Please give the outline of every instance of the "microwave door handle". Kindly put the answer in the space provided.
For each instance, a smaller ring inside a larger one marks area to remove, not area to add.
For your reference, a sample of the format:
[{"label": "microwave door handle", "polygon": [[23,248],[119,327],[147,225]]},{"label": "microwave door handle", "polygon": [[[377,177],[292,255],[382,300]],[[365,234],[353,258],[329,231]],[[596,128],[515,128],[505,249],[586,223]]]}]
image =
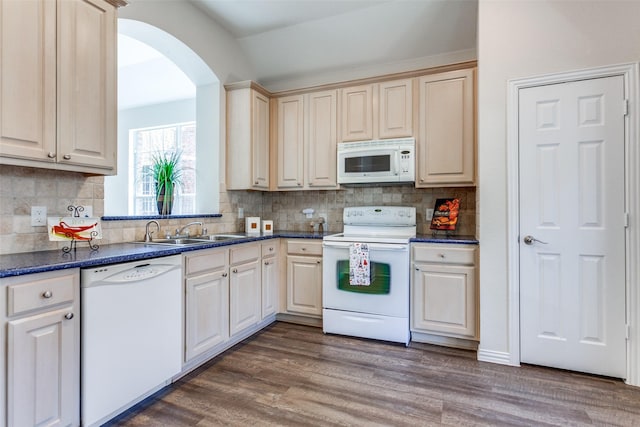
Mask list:
[{"label": "microwave door handle", "polygon": [[394,150],[394,161],[395,169],[393,172],[395,176],[399,175],[400,166],[399,163],[399,154],[398,150]]}]

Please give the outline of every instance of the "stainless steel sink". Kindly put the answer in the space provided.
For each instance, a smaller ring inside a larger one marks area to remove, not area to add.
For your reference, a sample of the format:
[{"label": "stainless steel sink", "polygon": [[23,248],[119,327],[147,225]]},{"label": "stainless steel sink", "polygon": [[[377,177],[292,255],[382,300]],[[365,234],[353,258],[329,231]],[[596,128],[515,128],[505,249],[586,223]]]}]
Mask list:
[{"label": "stainless steel sink", "polygon": [[245,235],[225,234],[213,234],[213,235],[193,237],[192,239],[196,240],[207,241],[227,241],[229,240],[245,238],[246,237]]},{"label": "stainless steel sink", "polygon": [[212,234],[214,235],[199,236],[184,238],[174,238],[154,239],[150,242],[140,241],[134,242],[136,243],[153,245],[176,246],[183,246],[202,245],[213,242],[220,242],[243,238],[247,237],[245,235],[227,234]]},{"label": "stainless steel sink", "polygon": [[182,246],[199,245],[206,244],[207,241],[200,239],[200,240],[192,238],[170,238],[168,239],[155,239],[149,242],[140,241],[134,243],[138,243],[154,245],[177,246]]}]

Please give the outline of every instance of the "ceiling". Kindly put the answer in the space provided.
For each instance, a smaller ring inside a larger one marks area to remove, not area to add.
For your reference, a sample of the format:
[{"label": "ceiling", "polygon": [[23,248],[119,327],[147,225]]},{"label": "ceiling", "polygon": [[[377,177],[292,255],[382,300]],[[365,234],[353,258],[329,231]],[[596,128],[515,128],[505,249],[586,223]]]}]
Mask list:
[{"label": "ceiling", "polygon": [[[225,29],[235,38],[254,69],[254,79],[271,91],[292,89],[425,68],[476,59],[477,0],[187,0]],[[195,95],[195,86],[175,64],[147,45],[133,38],[121,34],[118,47],[119,79],[119,105],[121,109],[191,97]]]},{"label": "ceiling", "polygon": [[272,90],[281,90],[285,81],[292,82],[304,78],[306,85],[320,84],[332,81],[368,77],[372,75],[405,71],[467,60],[476,59],[477,0],[189,0],[234,36],[253,66],[257,81]]}]

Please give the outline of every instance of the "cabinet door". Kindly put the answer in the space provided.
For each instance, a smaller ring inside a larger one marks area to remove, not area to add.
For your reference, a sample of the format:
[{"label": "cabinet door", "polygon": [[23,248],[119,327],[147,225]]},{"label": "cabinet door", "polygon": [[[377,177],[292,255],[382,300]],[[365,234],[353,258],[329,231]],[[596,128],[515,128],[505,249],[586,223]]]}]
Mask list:
[{"label": "cabinet door", "polygon": [[117,144],[117,116],[116,93],[117,64],[116,51],[116,8],[104,0],[85,0],[81,1],[57,1],[58,9],[58,149],[57,158],[58,162],[110,170],[104,172],[115,173]]},{"label": "cabinet door", "polygon": [[476,338],[476,299],[475,268],[471,266],[458,266],[431,264],[415,264],[412,294],[412,330],[449,336],[457,337]]},{"label": "cabinet door", "polygon": [[8,157],[40,160],[54,162],[56,147],[56,2],[47,0],[35,0],[33,1],[0,1],[0,155]]},{"label": "cabinet door", "polygon": [[404,79],[404,80],[384,82],[379,84],[379,108],[378,129],[380,138],[390,138],[411,137],[413,134],[413,110],[412,79]]},{"label": "cabinet door", "polygon": [[239,265],[231,268],[230,279],[230,296],[229,300],[230,320],[230,336],[258,323],[261,318],[261,269],[258,261],[248,263]]},{"label": "cabinet door", "polygon": [[253,188],[260,189],[269,189],[269,183],[269,99],[265,96],[257,92],[252,90],[252,130],[251,128],[252,139],[251,143],[252,147],[252,151],[250,155],[252,156],[252,166]]},{"label": "cabinet door", "polygon": [[287,311],[294,313],[314,315],[322,315],[322,258],[318,257],[300,256],[293,256],[289,255],[287,258]]},{"label": "cabinet door", "polygon": [[341,103],[342,131],[342,142],[366,140],[373,140],[373,85],[365,85],[341,89]]},{"label": "cabinet door", "polygon": [[419,79],[420,92],[419,129],[419,138],[417,142],[418,166],[416,187],[425,187],[443,185],[473,185],[475,180],[475,123],[474,92],[474,70],[461,70],[423,77]]},{"label": "cabinet door", "polygon": [[303,168],[304,164],[304,108],[302,95],[279,98],[277,102],[278,111],[277,124],[277,181],[278,188],[302,188],[304,184]]},{"label": "cabinet door", "polygon": [[308,121],[307,160],[308,170],[307,174],[309,187],[337,188],[337,91],[334,90],[308,94]]},{"label": "cabinet door", "polygon": [[278,293],[279,283],[279,278],[280,262],[279,258],[274,256],[275,257],[264,258],[262,266],[262,319],[277,312],[278,308],[279,292]]},{"label": "cabinet door", "polygon": [[229,335],[229,280],[226,268],[188,279],[186,283],[185,330],[185,363],[228,339]]},{"label": "cabinet door", "polygon": [[11,426],[58,425],[79,425],[79,408],[78,404],[79,390],[79,316],[74,315],[74,306],[64,308],[8,322],[7,373],[7,423]]}]

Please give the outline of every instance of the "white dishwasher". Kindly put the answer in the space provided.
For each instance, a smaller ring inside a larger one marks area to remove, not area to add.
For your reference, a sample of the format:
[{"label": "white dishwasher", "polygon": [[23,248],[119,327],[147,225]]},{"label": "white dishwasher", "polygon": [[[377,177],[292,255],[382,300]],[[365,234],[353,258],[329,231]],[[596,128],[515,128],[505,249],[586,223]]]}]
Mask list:
[{"label": "white dishwasher", "polygon": [[136,262],[87,268],[81,271],[81,302],[82,318],[81,341],[81,418],[83,426],[99,425],[122,412],[169,383],[172,377],[181,371],[182,281],[181,267],[183,259],[180,255]]}]

